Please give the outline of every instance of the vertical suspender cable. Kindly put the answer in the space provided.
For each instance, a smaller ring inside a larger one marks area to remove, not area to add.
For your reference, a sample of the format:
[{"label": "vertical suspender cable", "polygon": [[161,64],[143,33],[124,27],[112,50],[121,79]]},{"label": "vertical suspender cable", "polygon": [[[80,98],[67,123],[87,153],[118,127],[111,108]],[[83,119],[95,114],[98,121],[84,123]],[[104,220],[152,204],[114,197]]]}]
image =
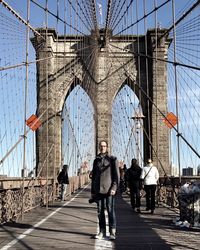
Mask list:
[{"label": "vertical suspender cable", "polygon": [[[67,148],[66,152],[67,158],[66,156],[67,160],[67,164],[69,164],[70,171],[70,175],[72,172],[72,166],[70,166],[71,162],[70,161],[70,146],[71,148],[70,141],[70,126],[69,121],[70,117],[69,117],[71,106],[70,108],[70,104],[69,107],[66,107],[67,103],[67,101],[65,101],[64,108],[65,106],[65,111],[67,115],[67,122],[66,122],[63,117],[63,121],[66,123],[67,133]],[[70,25],[69,32],[71,35],[72,28],[71,30],[72,21],[72,17],[71,4],[70,7],[68,2],[68,8],[67,8],[69,11],[70,21]],[[72,64],[70,64],[69,73],[71,76],[72,74]],[[71,103],[70,98],[71,100],[71,95],[68,96],[69,102],[70,103]],[[70,38],[69,45],[70,50],[71,48],[71,40]],[[71,89],[71,85],[70,87],[69,91]],[[66,108],[67,108],[67,111],[69,112],[66,112]],[[67,124],[68,121],[68,126]]]},{"label": "vertical suspender cable", "polygon": [[[80,150],[81,151],[81,132],[80,128],[81,128],[80,126],[81,122],[80,111],[80,107],[83,94],[81,90],[81,89],[80,85],[77,92],[81,93],[80,103],[77,99],[78,108],[77,106],[77,111],[78,115],[77,113],[78,125],[78,146]],[[81,51],[80,53],[80,57],[84,60],[84,49],[85,43],[84,45],[85,39],[84,41],[84,37],[83,35],[80,47]],[[77,162],[81,164],[82,163],[81,160],[81,153],[80,151],[80,156],[78,152],[79,157],[77,161]],[[85,30],[83,28],[83,24],[81,21],[80,28],[81,30]],[[82,154],[84,158],[84,153],[82,149]],[[81,83],[79,83],[81,86],[82,81]],[[80,97],[80,94],[79,95]]]},{"label": "vertical suspender cable", "polygon": [[[81,164],[81,154],[80,149],[81,151],[80,146],[80,135],[79,130],[80,132],[79,113],[79,106],[80,104],[78,100],[78,96],[80,92],[79,93],[80,87],[81,86],[77,86],[79,83],[79,82],[77,79],[76,86],[77,90],[76,93],[76,112],[77,128],[77,138],[78,136],[77,141],[77,151],[76,168],[76,174],[77,176],[78,168]],[[79,17],[78,21],[79,19],[79,26],[80,30],[84,31],[83,30],[83,22],[80,21],[82,21]],[[81,50],[80,54],[80,55],[82,54],[82,50],[81,49],[83,44],[83,36],[80,43],[80,45],[79,49]],[[76,10],[78,14],[78,1],[76,1]]]},{"label": "vertical suspender cable", "polygon": [[[139,101],[139,107],[140,107],[142,102],[141,91],[141,69],[140,50],[140,46],[139,29],[139,25],[138,18],[139,20],[138,13],[138,0],[136,2],[136,12],[137,30],[137,50],[138,58],[137,56],[138,70],[138,77],[139,95],[138,97]],[[139,164],[140,162],[140,151],[141,149],[139,143],[140,129],[138,129],[138,126],[141,126],[141,121],[139,118],[138,119],[137,118],[135,123],[136,139],[136,157],[138,161]],[[138,113],[138,117],[141,115],[140,114],[140,108],[137,109],[139,110],[135,109],[135,114],[137,117],[137,111]]]},{"label": "vertical suspender cable", "polygon": [[[175,15],[175,4],[174,0],[172,0],[172,7],[173,23],[173,27],[174,45],[174,68],[175,86],[176,104],[176,114],[179,119],[179,115],[178,98],[178,85],[177,76],[176,53],[176,32]],[[181,184],[181,176],[180,159],[180,146],[179,129],[179,120],[178,118],[177,125],[177,157],[178,161],[179,177],[179,184]]]},{"label": "vertical suspender cable", "polygon": [[27,18],[26,35],[26,77],[25,84],[24,101],[24,137],[23,154],[23,169],[22,173],[23,173],[22,195],[22,208],[21,213],[22,219],[23,221],[24,209],[24,193],[25,187],[24,189],[25,179],[26,161],[26,124],[27,108],[27,104],[28,86],[28,70],[29,64],[28,66],[29,46],[29,26],[30,8],[30,0],[27,0]]},{"label": "vertical suspender cable", "polygon": [[[134,145],[133,143],[134,153],[134,158],[138,158],[136,157],[137,153],[136,137],[135,133],[136,129],[135,128],[135,122],[133,118],[133,124],[131,129],[131,133],[133,134]],[[136,97],[137,97],[139,101],[139,99],[136,95],[136,84],[133,84],[133,86],[134,90],[133,88],[134,93],[133,102],[131,102],[132,108],[133,108],[132,111],[132,116],[135,116],[135,112],[136,102],[137,102]],[[135,33],[134,28],[133,26],[131,27],[133,35]],[[134,5],[133,5],[133,9],[132,13],[134,13],[134,11],[137,7],[134,7]],[[131,23],[132,23],[134,19],[135,18],[131,19]],[[135,6],[136,6],[137,4],[137,0],[135,3]],[[136,80],[135,78],[134,80]],[[134,55],[133,56],[134,58]],[[133,131],[135,132],[132,132]]]},{"label": "vertical suspender cable", "polygon": [[[146,18],[144,18],[144,32],[146,33],[145,36],[145,57],[146,55],[145,59],[146,71],[146,75],[147,95],[149,98],[149,77],[148,73],[149,75],[148,64],[148,59],[147,54],[148,56],[147,39],[147,31],[146,22]],[[151,138],[150,133],[150,127],[151,129],[150,120],[150,102],[148,97],[147,100],[147,119],[148,123],[147,126],[148,136],[149,140]],[[144,16],[146,16],[146,0],[143,0],[144,6]],[[150,154],[149,157],[152,158],[151,145],[149,142],[149,150]]]},{"label": "vertical suspender cable", "polygon": [[[46,152],[47,156],[46,169],[46,209],[48,209],[48,175],[49,159],[48,154],[49,150],[49,144],[48,146],[49,140],[49,135],[48,137],[49,128],[48,130],[49,122],[49,104],[48,97],[49,99],[48,88],[48,63],[46,63],[45,75],[46,91],[46,106],[47,104],[46,111],[46,134],[47,132],[46,141],[46,148],[47,148]],[[45,37],[46,42],[45,45],[46,53],[46,57],[48,57],[47,53],[48,47],[48,0],[46,0],[45,13],[45,24],[46,28]]]},{"label": "vertical suspender cable", "polygon": [[[54,123],[53,127],[54,131],[54,158],[53,175],[53,197],[54,195],[53,199],[54,201],[56,186],[56,177],[57,173],[56,173],[55,169],[57,169],[56,163],[58,162],[56,161],[57,155],[57,147],[55,146],[56,138],[56,118],[57,114],[55,112],[54,117]],[[57,79],[58,71],[58,58],[57,60],[58,56],[58,28],[59,12],[59,0],[57,0],[57,10],[56,27],[56,35],[57,33],[56,38],[56,70],[55,75],[56,73],[56,77],[55,81]],[[56,109],[57,111],[57,106]]]},{"label": "vertical suspender cable", "polygon": [[[73,142],[74,151],[73,158],[73,162],[74,170],[73,174],[74,176],[76,175],[76,171],[77,165],[76,167],[77,153],[77,149],[76,138],[77,134],[76,117],[76,107],[75,90],[77,82],[77,78],[75,68],[74,70],[74,81],[73,86],[74,86],[72,91],[73,95],[73,110],[72,117],[73,115],[72,121],[73,133],[74,137]],[[77,30],[78,28],[78,18],[75,11],[74,12],[74,25]],[[76,36],[75,34],[76,40],[78,37],[78,31],[76,31]],[[77,45],[77,50],[79,50],[79,42]],[[77,2],[77,0],[74,1]],[[76,7],[76,2],[75,5]]]},{"label": "vertical suspender cable", "polygon": [[[130,139],[127,144],[127,158],[129,163],[131,160],[131,142],[132,134],[131,127],[131,123],[127,122],[128,123],[127,126],[127,133],[128,137],[126,138],[130,138]],[[126,118],[129,122],[129,118],[131,114],[130,109],[131,111],[131,106],[129,102],[130,100],[131,92],[132,90],[128,88],[128,90],[126,94],[125,106],[127,107],[127,118]],[[130,42],[129,32],[127,29],[127,33],[125,37],[127,37],[127,44],[131,43]],[[129,14],[127,10],[127,22],[126,26],[128,23],[128,16]],[[128,81],[127,86],[130,85],[130,81]],[[128,6],[128,2],[127,4],[126,8]],[[124,42],[126,43],[126,39]],[[123,47],[125,47],[124,45]]]},{"label": "vertical suspender cable", "polygon": [[[72,112],[72,108],[70,104],[71,104],[73,100],[70,99],[72,99],[72,95],[69,94],[69,107],[67,107],[68,111],[68,115],[67,113],[69,119],[68,120],[68,160],[70,165],[71,163],[71,173],[73,177],[73,171],[74,173],[73,166],[73,162],[72,158],[73,152],[73,141],[71,144],[71,136],[73,133],[73,131],[70,132],[70,131],[72,128],[71,123],[70,125],[71,120],[72,120],[70,116],[70,112]],[[71,3],[69,7],[70,15],[70,24],[71,26],[72,24],[72,8]],[[71,63],[70,66],[70,74],[74,76],[73,67],[72,69],[73,65]],[[73,83],[72,81],[70,88],[70,93],[73,88]],[[72,40],[70,38],[70,49],[72,45]],[[70,33],[71,35],[72,33],[72,29],[70,25]]]},{"label": "vertical suspender cable", "polygon": [[[67,9],[66,5],[66,1],[64,1],[64,58],[63,62],[64,66],[64,79],[65,81],[66,71],[66,65],[65,61],[66,55],[66,13]],[[64,135],[63,131],[64,127],[62,126],[64,126],[63,119],[64,121],[63,117],[63,113],[65,117],[64,111],[63,112],[62,110],[61,119],[61,153],[62,151],[61,160],[61,165],[64,165],[64,149],[63,151],[64,145],[64,140],[63,135]],[[65,103],[63,106],[63,110],[64,110],[65,107]]]},{"label": "vertical suspender cable", "polygon": [[[158,105],[158,94],[157,77],[157,67],[158,61],[157,59],[158,55],[157,51],[158,53],[158,41],[157,24],[157,2],[158,1],[154,0],[155,17],[155,67],[154,72],[155,70],[155,76],[153,84],[155,84],[155,90],[154,94],[156,91],[156,99],[155,101],[157,107]],[[158,167],[158,161],[159,163],[158,159],[159,155],[158,157],[158,111],[156,108],[156,146],[154,143],[155,147],[155,156],[157,161],[156,163]]]}]

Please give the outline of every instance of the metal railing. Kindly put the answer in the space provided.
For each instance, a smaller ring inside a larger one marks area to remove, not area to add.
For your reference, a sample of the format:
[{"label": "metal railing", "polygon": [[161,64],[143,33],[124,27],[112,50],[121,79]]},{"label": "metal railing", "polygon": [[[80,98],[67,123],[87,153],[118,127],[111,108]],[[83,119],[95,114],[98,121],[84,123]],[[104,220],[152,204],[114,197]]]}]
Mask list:
[{"label": "metal railing", "polygon": [[[54,202],[57,198],[59,194],[59,187],[58,183],[54,179],[50,179],[47,181],[43,178],[36,179],[30,178],[25,178],[24,189],[22,183],[23,182],[22,178],[4,178],[0,180],[0,224],[10,221],[16,221],[21,218],[22,214],[31,210],[39,206],[43,206],[47,204],[47,202],[50,203]],[[70,182],[68,186],[66,195],[70,195],[78,189],[82,187],[89,182],[89,178],[88,174],[83,174],[78,176],[74,176],[70,178]]]}]

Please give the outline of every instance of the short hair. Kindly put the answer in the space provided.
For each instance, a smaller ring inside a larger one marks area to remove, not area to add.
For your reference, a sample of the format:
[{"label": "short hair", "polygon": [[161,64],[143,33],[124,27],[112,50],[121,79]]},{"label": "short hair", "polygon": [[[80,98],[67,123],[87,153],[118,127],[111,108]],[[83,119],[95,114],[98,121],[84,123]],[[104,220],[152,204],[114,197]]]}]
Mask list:
[{"label": "short hair", "polygon": [[105,142],[107,147],[108,147],[108,142],[105,140],[100,140],[99,143],[99,147],[101,143],[104,142]]},{"label": "short hair", "polygon": [[136,164],[137,163],[137,159],[133,158],[131,162],[132,164]]}]

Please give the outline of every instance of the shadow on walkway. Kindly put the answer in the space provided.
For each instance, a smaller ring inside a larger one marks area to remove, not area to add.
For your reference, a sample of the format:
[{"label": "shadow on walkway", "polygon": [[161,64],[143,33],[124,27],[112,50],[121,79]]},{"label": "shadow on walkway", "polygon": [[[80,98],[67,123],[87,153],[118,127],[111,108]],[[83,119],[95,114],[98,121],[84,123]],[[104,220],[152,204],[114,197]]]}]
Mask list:
[{"label": "shadow on walkway", "polygon": [[147,214],[147,211],[142,211],[145,217],[135,212],[134,211],[128,202],[129,198],[124,196],[124,200],[120,195],[117,197],[116,204],[117,228],[117,238],[115,242],[115,250],[138,250],[142,249],[144,250],[153,249],[158,250],[163,249],[161,250],[166,250],[173,249],[154,231],[153,227],[159,227],[161,222],[156,220],[155,215]]}]

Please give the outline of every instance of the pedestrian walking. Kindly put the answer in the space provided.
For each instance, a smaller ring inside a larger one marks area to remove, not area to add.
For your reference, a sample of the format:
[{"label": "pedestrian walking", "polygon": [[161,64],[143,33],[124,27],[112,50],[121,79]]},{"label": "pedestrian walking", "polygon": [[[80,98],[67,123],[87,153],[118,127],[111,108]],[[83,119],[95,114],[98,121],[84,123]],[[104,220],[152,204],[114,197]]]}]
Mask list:
[{"label": "pedestrian walking", "polygon": [[141,177],[142,170],[138,164],[137,160],[136,159],[132,159],[131,163],[131,167],[127,170],[125,178],[126,180],[127,186],[129,187],[130,195],[131,205],[134,211],[135,211],[135,208],[138,213],[142,212],[140,211],[141,201],[140,193],[141,187],[141,181],[140,177]]},{"label": "pedestrian walking", "polygon": [[63,165],[63,167],[57,178],[58,182],[61,186],[61,192],[60,197],[61,201],[64,201],[67,188],[68,183],[69,185],[68,169],[68,165]]},{"label": "pedestrian walking", "polygon": [[121,194],[124,192],[126,192],[126,188],[127,190],[126,186],[126,182],[125,177],[127,169],[126,164],[123,164],[122,168],[121,166],[119,170],[120,174],[120,182],[119,187]]},{"label": "pedestrian walking", "polygon": [[153,214],[155,209],[155,195],[156,191],[157,183],[159,179],[159,173],[156,167],[157,166],[154,166],[151,159],[148,159],[147,164],[143,169],[142,171],[141,178],[143,180],[145,193],[146,193],[146,211],[147,211],[151,210],[151,214]]}]

